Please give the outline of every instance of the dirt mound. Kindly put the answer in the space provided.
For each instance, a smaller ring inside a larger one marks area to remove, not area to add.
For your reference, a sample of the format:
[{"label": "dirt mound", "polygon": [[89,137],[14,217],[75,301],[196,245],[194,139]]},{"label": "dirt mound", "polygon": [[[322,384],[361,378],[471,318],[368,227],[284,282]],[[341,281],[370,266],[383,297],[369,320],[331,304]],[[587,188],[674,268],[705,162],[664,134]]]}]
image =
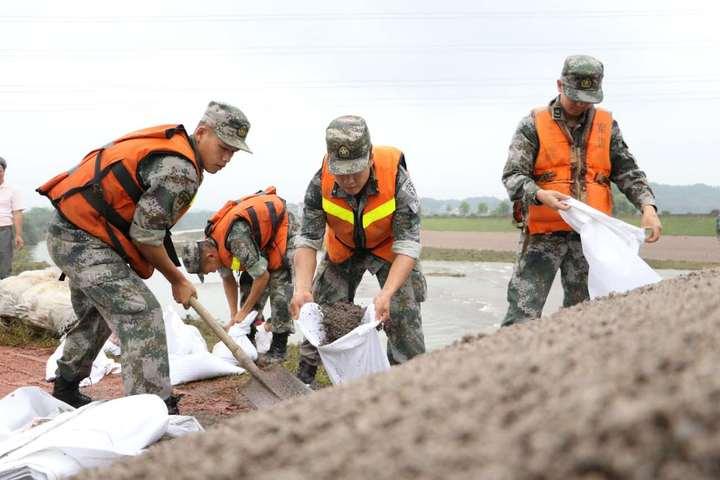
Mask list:
[{"label": "dirt mound", "polygon": [[320,307],[323,317],[321,322],[324,330],[325,336],[323,341],[323,345],[331,343],[340,338],[354,329],[360,324],[365,311],[363,307],[347,302],[340,302],[333,304],[322,304]]},{"label": "dirt mound", "polygon": [[84,473],[80,478],[109,479],[153,478],[354,479],[553,479],[557,478],[612,479],[669,479],[718,478],[720,467],[720,270],[700,272],[652,286],[631,294],[583,304],[538,321],[504,329],[492,335],[464,341],[416,359],[389,372],[343,386],[328,389],[272,409],[239,416],[205,434],[159,445],[143,457],[123,461],[107,470]]}]

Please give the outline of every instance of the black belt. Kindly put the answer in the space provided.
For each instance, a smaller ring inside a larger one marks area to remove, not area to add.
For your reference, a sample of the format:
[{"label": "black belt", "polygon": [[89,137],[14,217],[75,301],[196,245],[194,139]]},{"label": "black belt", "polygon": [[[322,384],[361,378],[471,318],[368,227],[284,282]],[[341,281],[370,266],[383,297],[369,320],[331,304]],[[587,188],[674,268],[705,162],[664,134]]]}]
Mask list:
[{"label": "black belt", "polygon": [[5,226],[0,226],[0,229],[12,229],[13,227],[12,225],[9,225]]}]

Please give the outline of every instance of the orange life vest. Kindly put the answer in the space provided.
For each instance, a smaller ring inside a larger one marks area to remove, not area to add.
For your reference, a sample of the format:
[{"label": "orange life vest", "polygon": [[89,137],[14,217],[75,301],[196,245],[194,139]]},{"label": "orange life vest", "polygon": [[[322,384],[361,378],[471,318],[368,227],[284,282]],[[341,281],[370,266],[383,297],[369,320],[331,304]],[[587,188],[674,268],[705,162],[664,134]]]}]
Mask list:
[{"label": "orange life vest", "polygon": [[[130,238],[129,232],[138,201],[145,191],[138,178],[138,168],[143,160],[154,154],[168,154],[180,156],[192,162],[200,179],[202,172],[188,135],[182,125],[162,125],[132,132],[105,146],[92,151],[73,169],[57,175],[36,190],[50,199],[60,215],[73,225],[106,243],[122,256],[141,278],[149,278],[155,269],[141,254]],[[165,246],[173,262],[179,266],[168,231],[165,240]],[[176,223],[185,211],[172,221]]]},{"label": "orange life vest", "polygon": [[247,222],[251,229],[257,246],[267,257],[269,271],[274,271],[283,267],[287,246],[288,218],[285,201],[277,195],[275,187],[271,186],[262,191],[236,200],[228,201],[223,207],[210,218],[206,227],[206,235],[214,240],[217,246],[220,260],[225,267],[237,271],[244,270],[244,267],[228,248],[227,239],[233,224],[241,219]]},{"label": "orange life vest", "polygon": [[346,200],[332,196],[336,178],[329,171],[326,157],[323,162],[322,173],[322,207],[326,214],[327,227],[325,243],[330,262],[341,263],[349,259],[357,249],[369,250],[373,254],[389,262],[394,261],[395,255],[392,251],[393,238],[392,221],[396,206],[395,196],[397,172],[403,156],[401,151],[393,147],[373,146],[372,150],[375,176],[378,187],[378,194],[369,196],[363,212],[355,212]]},{"label": "orange life vest", "polygon": [[[541,107],[534,110],[535,123],[540,145],[533,173],[536,184],[543,189],[554,190],[576,198],[605,213],[611,214],[613,205],[611,188],[609,179],[611,171],[610,154],[610,144],[612,125],[612,116],[610,112],[596,108],[585,147],[586,153],[584,165],[586,169],[584,180],[578,187],[577,192],[573,195],[572,164],[582,165],[580,155],[580,147],[573,144],[567,135],[552,117],[550,107]],[[570,226],[562,220],[558,212],[544,205],[529,205],[527,219],[529,233],[536,234],[572,230]]]}]

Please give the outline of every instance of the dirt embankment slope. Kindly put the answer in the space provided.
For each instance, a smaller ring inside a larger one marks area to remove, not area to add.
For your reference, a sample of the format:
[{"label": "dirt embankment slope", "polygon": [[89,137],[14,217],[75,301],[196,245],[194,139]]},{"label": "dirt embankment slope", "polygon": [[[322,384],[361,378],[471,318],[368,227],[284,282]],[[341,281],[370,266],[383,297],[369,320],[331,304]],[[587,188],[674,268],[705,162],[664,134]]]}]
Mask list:
[{"label": "dirt embankment slope", "polygon": [[577,306],[536,322],[510,328],[423,356],[383,374],[340,388],[330,388],[273,409],[241,415],[206,433],[155,447],[145,456],[122,462],[105,471],[84,473],[81,478],[103,479],[170,478],[174,480],[202,478],[303,479],[589,479],[672,479],[719,478],[720,468],[720,270],[698,272],[625,295]]}]

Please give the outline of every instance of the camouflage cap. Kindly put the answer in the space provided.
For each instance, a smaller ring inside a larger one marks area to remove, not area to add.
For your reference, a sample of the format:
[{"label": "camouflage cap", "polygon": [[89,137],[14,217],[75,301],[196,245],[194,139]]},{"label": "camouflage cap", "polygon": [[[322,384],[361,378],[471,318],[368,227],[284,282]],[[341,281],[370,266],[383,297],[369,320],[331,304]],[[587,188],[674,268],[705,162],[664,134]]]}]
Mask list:
[{"label": "camouflage cap", "polygon": [[182,246],[179,253],[186,271],[191,274],[197,274],[197,275],[201,282],[204,282],[204,275],[201,269],[201,254],[202,250],[200,244],[202,242],[188,242]]},{"label": "camouflage cap", "polygon": [[252,153],[246,143],[246,137],[250,128],[250,123],[244,113],[239,109],[229,104],[211,101],[208,106],[200,122],[210,125],[220,140],[229,146],[241,150]]},{"label": "camouflage cap", "polygon": [[563,93],[571,99],[575,101],[590,103],[599,103],[603,100],[602,81],[604,73],[604,68],[602,63],[595,58],[587,55],[574,55],[566,58],[563,66],[561,79],[563,86]]},{"label": "camouflage cap", "polygon": [[370,135],[365,120],[358,116],[349,115],[335,118],[326,129],[326,138],[328,162],[328,168],[333,175],[345,175],[360,172],[368,166],[371,149]]}]

